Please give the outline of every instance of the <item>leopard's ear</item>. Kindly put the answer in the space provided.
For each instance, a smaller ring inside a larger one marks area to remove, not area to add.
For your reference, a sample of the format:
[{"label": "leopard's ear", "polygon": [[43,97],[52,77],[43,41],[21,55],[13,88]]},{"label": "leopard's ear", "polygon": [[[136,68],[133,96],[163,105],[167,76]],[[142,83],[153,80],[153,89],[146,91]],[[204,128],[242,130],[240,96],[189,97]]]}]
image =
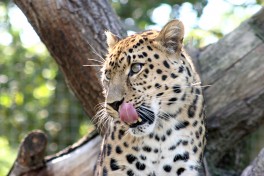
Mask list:
[{"label": "leopard's ear", "polygon": [[106,39],[107,37],[107,42],[109,49],[110,51],[120,39],[115,35],[113,34],[109,31],[105,31]]},{"label": "leopard's ear", "polygon": [[155,40],[162,46],[163,46],[165,50],[167,50],[170,54],[178,52],[180,52],[183,46],[184,29],[184,25],[183,24],[181,21],[175,19],[169,22],[164,26]]}]

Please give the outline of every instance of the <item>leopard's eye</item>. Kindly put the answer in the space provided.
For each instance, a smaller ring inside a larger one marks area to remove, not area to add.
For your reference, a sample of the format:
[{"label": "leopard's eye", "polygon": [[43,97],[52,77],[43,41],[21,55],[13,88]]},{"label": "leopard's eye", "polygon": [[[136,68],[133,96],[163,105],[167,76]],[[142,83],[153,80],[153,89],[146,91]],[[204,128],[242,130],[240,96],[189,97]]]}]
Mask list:
[{"label": "leopard's eye", "polygon": [[131,71],[134,75],[134,73],[138,73],[142,68],[142,65],[144,64],[138,63],[134,63],[134,65],[133,63],[131,67]]},{"label": "leopard's eye", "polygon": [[105,78],[108,82],[111,78],[111,76],[109,71],[105,71]]}]

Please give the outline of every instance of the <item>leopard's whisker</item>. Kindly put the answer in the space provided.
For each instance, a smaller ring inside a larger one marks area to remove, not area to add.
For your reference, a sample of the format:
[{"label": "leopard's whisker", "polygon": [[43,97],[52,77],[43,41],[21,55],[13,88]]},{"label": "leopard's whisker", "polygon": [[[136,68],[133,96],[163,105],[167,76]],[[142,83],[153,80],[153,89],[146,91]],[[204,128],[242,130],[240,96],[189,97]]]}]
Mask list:
[{"label": "leopard's whisker", "polygon": [[94,48],[88,41],[87,43],[90,47],[91,48],[93,53],[101,59],[103,59],[101,60],[105,62],[105,60]]},{"label": "leopard's whisker", "polygon": [[105,62],[101,61],[94,59],[86,59],[88,60],[98,62],[104,64],[104,63]]}]

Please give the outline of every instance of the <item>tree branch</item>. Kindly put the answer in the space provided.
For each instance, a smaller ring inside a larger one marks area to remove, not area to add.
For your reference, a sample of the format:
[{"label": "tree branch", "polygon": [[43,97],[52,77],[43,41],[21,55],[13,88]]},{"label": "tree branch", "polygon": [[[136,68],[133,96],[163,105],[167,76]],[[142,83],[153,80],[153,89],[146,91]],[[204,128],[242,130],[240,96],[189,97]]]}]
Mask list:
[{"label": "tree branch", "polygon": [[33,131],[27,135],[21,144],[19,151],[18,156],[8,175],[9,176],[21,176],[19,175],[28,176],[34,176],[32,175],[42,176],[69,175],[69,173],[76,176],[83,175],[93,175],[94,164],[97,159],[99,153],[101,138],[96,131],[91,132],[90,134],[83,138],[73,145],[68,147],[62,151],[52,156],[44,158],[44,154],[46,149],[47,139],[43,132],[39,131]]},{"label": "tree branch", "polygon": [[17,158],[8,175],[13,176],[21,175],[21,174],[29,172],[36,169],[44,167],[45,163],[44,162],[44,156],[47,143],[47,138],[45,134],[43,132],[39,131],[34,131],[27,135],[21,144],[19,150]]},{"label": "tree branch", "polygon": [[264,64],[263,60],[264,50],[263,36],[264,26],[264,8],[263,8],[250,19],[241,24],[238,28],[226,36],[217,43],[209,46],[201,52],[198,58],[201,74],[202,81],[204,85],[211,85],[204,90],[206,104],[208,131],[208,162],[215,165],[219,162],[226,152],[234,147],[243,137],[252,132],[264,122],[264,83],[263,79],[264,75]]}]

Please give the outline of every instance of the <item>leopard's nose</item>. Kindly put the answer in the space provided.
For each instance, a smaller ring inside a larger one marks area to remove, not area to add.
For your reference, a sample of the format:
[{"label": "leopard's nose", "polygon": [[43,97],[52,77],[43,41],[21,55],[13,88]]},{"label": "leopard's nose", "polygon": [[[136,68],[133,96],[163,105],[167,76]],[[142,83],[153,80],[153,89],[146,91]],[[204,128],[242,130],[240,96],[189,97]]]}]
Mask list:
[{"label": "leopard's nose", "polygon": [[119,106],[123,103],[124,99],[124,97],[122,100],[113,102],[111,103],[106,103],[114,109],[114,110],[118,111],[119,110]]}]

